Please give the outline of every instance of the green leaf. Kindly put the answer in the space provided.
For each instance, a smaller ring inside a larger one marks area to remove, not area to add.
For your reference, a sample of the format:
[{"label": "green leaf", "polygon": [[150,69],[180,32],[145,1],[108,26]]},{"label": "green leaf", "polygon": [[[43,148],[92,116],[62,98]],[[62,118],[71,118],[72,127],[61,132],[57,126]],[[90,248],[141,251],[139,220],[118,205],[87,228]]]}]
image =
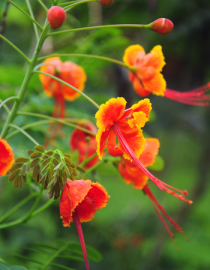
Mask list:
[{"label": "green leaf", "polygon": [[72,268],[71,268],[61,265],[52,263],[52,264],[49,265],[51,266],[55,266],[56,268],[57,270],[57,268],[69,270],[76,270]]},{"label": "green leaf", "polygon": [[155,163],[152,165],[147,167],[147,169],[156,171],[160,171],[163,170],[164,166],[164,160],[161,158],[163,157],[157,156],[155,160]]},{"label": "green leaf", "polygon": [[11,270],[5,265],[0,265],[0,270]]},{"label": "green leaf", "polygon": [[26,268],[22,266],[14,265],[15,266],[10,266],[10,270],[28,270]]},{"label": "green leaf", "polygon": [[[93,261],[96,262],[98,262],[102,260],[102,256],[100,252],[99,252],[95,249],[91,247],[86,245],[86,249],[88,258]],[[80,243],[71,243],[68,249],[69,250],[73,253],[76,253],[81,255],[83,254],[81,248]]]}]

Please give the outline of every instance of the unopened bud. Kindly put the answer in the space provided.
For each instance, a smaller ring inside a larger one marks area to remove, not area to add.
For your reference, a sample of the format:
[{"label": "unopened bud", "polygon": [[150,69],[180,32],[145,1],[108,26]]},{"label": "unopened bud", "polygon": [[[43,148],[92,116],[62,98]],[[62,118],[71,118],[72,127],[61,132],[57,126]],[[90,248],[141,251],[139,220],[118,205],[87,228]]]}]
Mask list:
[{"label": "unopened bud", "polygon": [[115,0],[99,0],[100,4],[105,7],[107,7],[111,6],[114,1]]},{"label": "unopened bud", "polygon": [[150,24],[151,28],[151,30],[155,31],[156,32],[161,35],[165,35],[171,32],[172,31],[174,26],[172,21],[168,19],[164,18],[160,18],[156,20]]},{"label": "unopened bud", "polygon": [[52,29],[56,29],[60,27],[61,27],[65,20],[66,16],[65,10],[62,8],[58,6],[54,6],[50,8],[47,13],[47,17],[50,25]]}]

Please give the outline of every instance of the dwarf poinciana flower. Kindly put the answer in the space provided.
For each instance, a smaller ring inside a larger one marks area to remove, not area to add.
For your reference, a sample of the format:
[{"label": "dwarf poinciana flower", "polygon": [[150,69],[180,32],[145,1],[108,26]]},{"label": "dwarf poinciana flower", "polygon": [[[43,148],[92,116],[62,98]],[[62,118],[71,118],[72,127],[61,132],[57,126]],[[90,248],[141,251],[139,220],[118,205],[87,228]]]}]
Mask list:
[{"label": "dwarf poinciana flower", "polygon": [[150,52],[151,53],[146,54],[143,47],[139,45],[132,45],[126,49],[123,57],[123,61],[129,66],[136,67],[136,71],[129,71],[129,80],[132,82],[134,90],[142,97],[145,97],[152,93],[159,96],[164,96],[175,101],[191,105],[206,106],[210,106],[210,96],[205,94],[210,88],[210,83],[190,91],[185,92],[181,92],[173,90],[166,88],[166,82],[161,72],[164,65],[165,65],[164,56],[162,52],[162,47],[159,45],[155,46]]},{"label": "dwarf poinciana flower", "polygon": [[[73,151],[77,150],[79,154],[79,164],[90,157],[96,153],[97,148],[97,144],[95,136],[85,132],[85,131],[78,129],[76,129],[72,132],[69,143],[71,148]],[[85,120],[84,121],[84,122],[79,125],[79,126],[88,130],[96,134],[97,133],[97,129],[95,125],[89,121]],[[84,168],[86,169],[90,168],[99,162],[99,161],[98,157],[93,157],[89,162],[85,164]]]},{"label": "dwarf poinciana flower", "polygon": [[11,147],[10,146],[5,139],[0,138],[0,176],[5,176],[11,167],[15,160],[14,159],[14,154]]},{"label": "dwarf poinciana flower", "polygon": [[[129,184],[133,183],[133,188],[143,190],[144,192],[149,198],[153,206],[159,217],[169,234],[173,242],[174,236],[164,219],[160,212],[170,221],[175,228],[177,230],[183,234],[184,235],[182,228],[166,213],[164,209],[158,202],[152,193],[147,184],[149,179],[147,175],[132,162],[128,160],[122,158],[119,164],[118,168],[121,175],[124,179],[127,184]],[[143,152],[142,153],[139,158],[139,160],[142,164],[145,167],[153,165],[160,145],[159,140],[154,138],[148,138],[150,139],[146,139],[146,141]]]},{"label": "dwarf poinciana flower", "polygon": [[89,265],[87,257],[84,239],[81,224],[81,222],[85,222],[89,221],[93,219],[96,211],[106,206],[107,202],[108,202],[109,196],[107,192],[103,186],[98,183],[91,182],[91,180],[77,180],[73,181],[69,180],[66,183],[63,189],[60,199],[60,213],[63,220],[63,227],[70,227],[70,223],[74,220],[78,233],[83,253],[85,261],[86,267],[89,270]]},{"label": "dwarf poinciana flower", "polygon": [[[151,108],[151,104],[149,99],[142,100],[125,111],[126,102],[124,98],[113,98],[101,105],[98,112],[96,113],[97,125],[99,129],[96,138],[98,144],[98,148],[97,150],[99,158],[102,159],[102,154],[105,147],[107,146],[107,149],[110,155],[115,156],[122,156],[126,159],[130,160],[145,174],[154,182],[159,189],[164,190],[169,193],[183,201],[185,201],[191,205],[192,201],[186,200],[183,196],[187,196],[187,192],[179,190],[165,183],[158,179],[147,170],[144,165],[140,162],[139,157],[142,152],[144,148],[145,140],[141,129],[149,119],[149,115]],[[118,140],[118,146],[116,140],[116,136]],[[177,191],[181,194],[178,194],[173,190]]]},{"label": "dwarf poinciana flower", "polygon": [[[69,61],[62,62],[59,57],[52,57],[47,59],[43,62],[44,64],[40,69],[41,72],[44,72],[57,77],[62,80],[78,89],[78,90],[82,91],[84,90],[84,86],[86,79],[86,75],[83,68]],[[39,76],[43,87],[46,94],[51,97],[54,97],[55,101],[52,117],[63,118],[65,115],[65,100],[72,101],[81,95],[71,88],[46,75],[40,74]],[[48,131],[46,136],[45,147],[47,147],[49,143],[49,134],[53,128],[55,128],[54,133],[51,138],[53,140],[56,136],[60,129],[62,124],[58,123],[58,124],[53,123],[49,125]]]}]

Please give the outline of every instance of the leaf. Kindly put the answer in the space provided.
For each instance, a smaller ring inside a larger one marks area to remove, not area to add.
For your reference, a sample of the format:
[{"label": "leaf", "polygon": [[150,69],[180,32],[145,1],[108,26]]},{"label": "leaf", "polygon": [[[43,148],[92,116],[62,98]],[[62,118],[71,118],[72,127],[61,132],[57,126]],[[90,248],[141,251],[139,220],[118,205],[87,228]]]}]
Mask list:
[{"label": "leaf", "polygon": [[25,163],[29,161],[29,159],[20,157],[19,159],[18,157],[15,161],[15,163]]},{"label": "leaf", "polygon": [[26,268],[22,266],[14,265],[15,266],[10,266],[10,270],[28,270]]},{"label": "leaf", "polygon": [[49,150],[49,152],[48,150],[46,154],[49,156],[52,156],[54,152],[53,150]]},{"label": "leaf", "polygon": [[0,265],[0,270],[10,270],[10,268],[4,265]]},{"label": "leaf", "polygon": [[10,174],[11,173],[17,169],[21,168],[23,165],[23,163],[15,163],[10,170]]},{"label": "leaf", "polygon": [[48,157],[48,158],[43,161],[42,162],[43,167],[44,166],[50,162],[51,161],[51,157]]},{"label": "leaf", "polygon": [[51,266],[55,266],[56,268],[57,270],[57,268],[69,270],[76,270],[72,268],[71,268],[61,265],[52,263],[52,264],[49,265]]},{"label": "leaf", "polygon": [[39,158],[42,156],[42,153],[38,152],[33,152],[30,156],[30,158],[34,159]]},{"label": "leaf", "polygon": [[30,168],[34,168],[40,161],[39,159],[34,159],[30,164]]},{"label": "leaf", "polygon": [[85,174],[86,171],[84,171],[86,170],[81,167],[77,166],[76,169],[82,173]]},{"label": "leaf", "polygon": [[45,150],[44,146],[40,145],[36,145],[38,146],[35,146],[35,149],[40,152],[43,153],[45,152]]},{"label": "leaf", "polygon": [[155,160],[155,163],[152,165],[147,167],[147,169],[156,171],[160,171],[163,170],[164,166],[164,160],[158,155]]},{"label": "leaf", "polygon": [[20,169],[13,171],[9,176],[9,181],[13,181],[18,175],[20,173]]}]

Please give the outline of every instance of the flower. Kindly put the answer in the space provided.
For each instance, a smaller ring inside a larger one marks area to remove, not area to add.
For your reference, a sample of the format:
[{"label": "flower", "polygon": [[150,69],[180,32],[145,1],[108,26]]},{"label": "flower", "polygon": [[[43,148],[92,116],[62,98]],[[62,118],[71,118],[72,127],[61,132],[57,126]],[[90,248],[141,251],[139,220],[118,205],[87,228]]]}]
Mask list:
[{"label": "flower", "polygon": [[[41,72],[44,72],[57,77],[62,80],[73,86],[82,92],[84,90],[84,86],[86,79],[86,75],[83,68],[69,61],[62,63],[59,57],[52,57],[47,59],[43,62],[44,64],[40,69]],[[46,94],[55,98],[62,98],[66,100],[71,101],[75,100],[80,94],[71,88],[44,74],[40,74],[39,77]]]},{"label": "flower", "polygon": [[80,222],[87,222],[93,219],[96,211],[106,206],[107,202],[108,202],[109,196],[104,187],[98,183],[91,182],[90,180],[70,180],[66,182],[66,183],[63,189],[60,200],[60,213],[63,220],[63,227],[70,227],[70,223],[73,222],[73,216],[76,211],[79,218]]},{"label": "flower", "polygon": [[174,26],[172,21],[168,19],[164,18],[160,18],[156,20],[149,25],[151,25],[151,29],[161,35],[165,35],[171,32],[172,31]]},{"label": "flower", "polygon": [[153,48],[150,53],[146,54],[143,47],[139,45],[132,45],[127,48],[124,53],[123,60],[128,66],[132,66],[136,67],[136,72],[129,72],[129,78],[133,85],[134,89],[140,96],[144,97],[152,93],[158,95],[163,96],[166,89],[166,82],[163,76],[160,72],[161,72],[164,65],[165,65],[164,56],[162,52],[162,48],[159,44]]},{"label": "flower", "polygon": [[[86,79],[86,75],[83,68],[69,61],[62,62],[59,57],[52,57],[47,59],[42,63],[44,64],[40,69],[41,72],[44,72],[57,77],[81,91],[83,92]],[[63,84],[55,79],[43,74],[40,74],[39,77],[42,84],[44,90],[47,96],[54,97],[55,101],[52,117],[64,118],[65,114],[65,100],[69,101],[73,101],[81,95],[70,87]],[[47,132],[44,146],[47,147],[50,141],[55,139],[62,125],[61,123],[50,123],[49,127]],[[49,134],[54,128],[54,133],[50,136]]]},{"label": "flower", "polygon": [[[69,143],[72,149],[72,151],[78,150],[79,154],[79,164],[83,162],[85,160],[89,158],[96,153],[97,147],[97,143],[94,135],[89,134],[84,131],[79,129],[76,129],[72,132]],[[79,125],[79,126],[88,130],[96,134],[97,130],[96,126],[92,123],[90,121],[84,120],[84,122],[80,124]],[[86,169],[90,168],[98,163],[99,161],[98,157],[97,156],[93,158],[89,161],[89,162],[85,164],[84,168]]]},{"label": "flower", "polygon": [[[131,161],[145,174],[155,183],[158,188],[165,191],[183,201],[185,201],[190,204],[193,202],[182,197],[187,195],[187,191],[181,191],[163,182],[150,173],[141,162],[139,159],[140,154],[143,152],[145,141],[143,134],[141,129],[149,119],[149,115],[151,108],[151,104],[149,99],[142,100],[125,111],[126,102],[124,98],[113,98],[101,105],[98,111],[95,116],[97,120],[98,131],[96,136],[97,144],[97,152],[100,160],[102,158],[102,154],[105,147],[107,146],[107,149],[110,155],[115,156],[122,156],[126,159]],[[172,189],[177,191],[182,194],[177,194],[176,192],[171,190]],[[118,140],[118,145],[117,147],[116,140],[116,136]]]},{"label": "flower", "polygon": [[[121,159],[118,169],[121,175],[127,184],[129,184],[133,183],[133,187],[136,189],[143,189],[146,184],[147,186],[148,179],[149,179],[147,175],[142,172],[134,163],[129,160],[123,159]],[[155,138],[150,138],[145,140],[144,150],[143,151],[139,158],[139,160],[145,167],[153,165],[154,162],[160,145],[159,140]]]},{"label": "flower", "polygon": [[[154,196],[149,188],[147,183],[149,179],[147,175],[142,172],[142,170],[137,167],[136,167],[134,163],[122,158],[119,164],[118,169],[121,175],[127,184],[129,184],[134,183],[133,187],[136,189],[140,189],[144,191],[144,192],[149,198],[151,202],[161,221],[165,227],[169,234],[174,244],[175,244],[173,240],[174,236],[162,216],[160,212],[161,211],[164,216],[170,221],[175,228],[177,230],[183,234],[183,236],[185,236],[183,231],[181,227],[166,213],[164,209],[158,202]],[[142,153],[139,158],[140,161],[145,167],[153,165],[160,145],[159,140],[155,138],[148,138],[150,139],[146,139],[146,141],[144,149]]]},{"label": "flower", "polygon": [[[123,60],[131,69],[133,71],[129,71],[129,79],[132,83],[133,87],[137,94],[143,97],[147,96],[152,93],[159,96],[165,96],[165,97],[184,104],[202,106],[210,106],[210,96],[205,94],[206,92],[210,90],[210,83],[195,89],[185,92],[181,92],[173,90],[166,88],[166,82],[161,72],[164,65],[165,65],[164,56],[162,52],[162,47],[159,45],[155,46],[150,52],[151,53],[146,54],[143,47],[139,45],[132,45],[127,48],[124,53]],[[158,26],[161,21],[157,20]]]},{"label": "flower", "polygon": [[60,199],[60,213],[63,220],[63,227],[70,227],[70,223],[74,220],[78,233],[83,253],[84,259],[85,259],[86,269],[89,270],[89,265],[85,245],[84,238],[81,225],[81,222],[85,222],[89,221],[93,219],[96,211],[106,206],[107,202],[108,202],[109,196],[107,192],[103,186],[98,183],[91,182],[91,180],[76,180],[74,181],[70,180],[66,182],[66,183],[63,189]]},{"label": "flower", "polygon": [[0,138],[0,176],[5,176],[11,167],[15,160],[14,159],[14,154],[11,147],[10,146],[5,139]]}]

